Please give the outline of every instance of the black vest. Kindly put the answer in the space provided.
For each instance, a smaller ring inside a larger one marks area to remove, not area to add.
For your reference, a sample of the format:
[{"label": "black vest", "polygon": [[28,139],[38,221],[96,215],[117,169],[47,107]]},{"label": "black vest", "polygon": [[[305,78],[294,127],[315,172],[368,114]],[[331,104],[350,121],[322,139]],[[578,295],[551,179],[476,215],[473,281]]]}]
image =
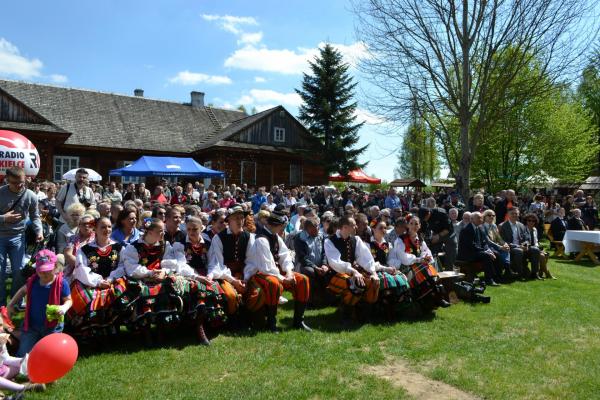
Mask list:
[{"label": "black vest", "polygon": [[224,230],[218,234],[223,246],[223,251],[224,263],[227,265],[232,262],[245,262],[247,248],[250,238],[250,233],[243,231],[237,237],[232,234],[227,232],[227,230]]},{"label": "black vest", "polygon": [[206,276],[208,272],[207,267],[206,248],[204,243],[199,244],[199,246],[193,246],[191,242],[186,242],[184,247],[187,264],[193,268],[197,273],[203,276]]},{"label": "black vest", "polygon": [[175,242],[178,242],[184,245],[186,244],[186,235],[183,231],[179,230],[173,235],[172,235],[168,232],[165,229],[165,233],[164,235],[165,241],[169,242],[172,246]]},{"label": "black vest", "polygon": [[160,262],[162,259],[164,254],[165,248],[164,243],[157,246],[149,246],[142,242],[138,241],[132,244],[138,252],[139,260],[139,264],[150,269],[160,269]]},{"label": "black vest", "polygon": [[352,236],[347,239],[343,239],[335,234],[329,237],[330,240],[334,245],[341,255],[341,260],[353,264],[356,260],[355,254],[356,252],[356,243],[357,245],[356,237]]},{"label": "black vest", "polygon": [[275,263],[280,270],[281,270],[279,263],[279,240],[278,235],[272,233],[267,230],[262,226],[257,229],[256,234],[256,238],[264,237],[268,240],[270,251],[273,257]]},{"label": "black vest", "polygon": [[80,250],[84,253],[88,260],[88,267],[95,273],[101,275],[104,279],[108,278],[111,272],[116,269],[119,263],[119,255],[122,248],[122,244],[114,243],[105,248],[102,252],[99,247],[92,246],[89,244],[84,245]]},{"label": "black vest", "polygon": [[390,246],[388,242],[386,242],[379,244],[374,241],[370,241],[370,247],[371,253],[375,261],[380,263],[382,265],[387,265],[387,260]]}]

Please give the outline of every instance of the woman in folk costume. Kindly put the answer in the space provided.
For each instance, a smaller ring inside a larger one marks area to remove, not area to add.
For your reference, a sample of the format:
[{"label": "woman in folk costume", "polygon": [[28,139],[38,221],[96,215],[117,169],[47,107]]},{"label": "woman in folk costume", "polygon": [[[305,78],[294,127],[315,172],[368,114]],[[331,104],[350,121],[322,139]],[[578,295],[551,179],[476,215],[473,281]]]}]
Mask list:
[{"label": "woman in folk costume", "polygon": [[228,316],[234,316],[237,312],[243,297],[246,308],[255,311],[263,305],[258,306],[259,298],[256,291],[247,291],[249,277],[246,273],[248,260],[254,244],[255,236],[244,229],[247,214],[240,205],[230,209],[226,218],[228,224],[227,228],[214,235],[208,251],[208,265],[207,278],[218,281],[224,293],[226,300],[226,307]]},{"label": "woman in folk costume", "polygon": [[413,299],[420,301],[427,308],[435,308],[438,306],[447,307],[451,304],[444,300],[442,296],[444,291],[442,285],[438,283],[438,274],[432,263],[433,257],[431,252],[419,232],[421,226],[418,216],[408,215],[408,232],[396,240],[396,241],[387,263],[405,273],[408,278],[412,292]]},{"label": "woman in folk costume", "polygon": [[248,291],[259,291],[263,294],[267,317],[267,328],[272,332],[277,333],[276,319],[278,302],[283,290],[291,291],[294,301],[294,307],[293,328],[308,331],[312,331],[304,322],[304,315],[310,292],[309,280],[307,276],[293,271],[293,260],[283,240],[279,235],[283,232],[288,221],[284,214],[274,211],[267,220],[267,225],[257,229],[255,241],[248,268],[245,272],[246,276],[250,276]]},{"label": "woman in folk costume", "polygon": [[181,276],[175,275],[177,271],[177,261],[166,255],[166,245],[164,241],[164,223],[158,219],[148,219],[144,224],[144,236],[121,251],[121,259],[130,285],[137,285],[140,291],[140,297],[136,303],[136,314],[131,321],[133,325],[143,327],[148,341],[151,323],[165,324],[171,322],[177,321],[183,309],[183,297],[190,288],[189,281]]},{"label": "woman in folk costume", "polygon": [[368,246],[356,234],[356,223],[353,217],[343,216],[337,223],[338,227],[337,231],[325,240],[325,252],[329,265],[336,273],[329,282],[328,289],[335,294],[341,295],[342,301],[342,321],[345,325],[351,321],[351,317],[355,311],[355,306],[361,301],[369,305],[376,303],[378,299],[380,281],[376,270],[376,264]]},{"label": "woman in folk costume", "polygon": [[401,272],[392,266],[388,266],[388,257],[392,247],[385,237],[387,225],[382,220],[373,227],[373,235],[369,244],[372,255],[376,263],[377,274],[380,281],[379,300],[386,308],[387,319],[392,318],[394,311],[394,306],[405,299],[405,294],[408,298],[410,288],[407,277]]},{"label": "woman in folk costume", "polygon": [[202,344],[209,345],[210,343],[204,331],[204,323],[216,326],[221,325],[225,316],[224,308],[225,298],[219,283],[207,277],[208,273],[207,260],[207,249],[202,235],[203,227],[201,219],[189,216],[186,220],[186,236],[183,243],[176,241],[167,245],[168,258],[177,259],[177,273],[189,279],[191,284],[191,289],[184,298],[184,305],[188,313],[196,319],[198,338]]},{"label": "woman in folk costume", "polygon": [[76,263],[71,283],[73,305],[68,315],[71,329],[80,334],[101,334],[109,331],[115,332],[119,329],[114,324],[119,322],[131,310],[139,293],[129,291],[124,269],[120,264],[120,255],[122,245],[111,240],[112,228],[109,217],[102,217],[95,221],[95,239],[77,250]]},{"label": "woman in folk costume", "polygon": [[79,219],[78,223],[77,232],[68,239],[66,246],[63,251],[63,254],[65,258],[65,266],[63,274],[68,283],[72,281],[73,272],[76,265],[76,256],[79,248],[94,240],[94,216],[90,214],[85,214]]}]

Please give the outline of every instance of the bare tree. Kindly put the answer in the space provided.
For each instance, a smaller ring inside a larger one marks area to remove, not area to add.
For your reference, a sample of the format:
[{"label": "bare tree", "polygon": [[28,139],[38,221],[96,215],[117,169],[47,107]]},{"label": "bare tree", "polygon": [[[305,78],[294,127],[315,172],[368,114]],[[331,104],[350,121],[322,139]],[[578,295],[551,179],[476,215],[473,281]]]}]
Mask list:
[{"label": "bare tree", "polygon": [[504,101],[507,88],[514,84],[521,71],[535,65],[527,80],[519,78],[518,87],[527,99],[534,93],[542,93],[561,80],[567,79],[580,65],[588,43],[595,39],[597,32],[594,19],[590,17],[594,5],[587,0],[355,0],[354,7],[358,22],[358,36],[368,47],[371,56],[362,60],[361,68],[377,89],[370,97],[370,106],[383,114],[390,120],[405,122],[416,102],[417,112],[436,134],[442,145],[451,173],[456,179],[458,190],[465,196],[469,195],[470,169],[477,146],[499,117],[510,110],[509,102]]}]

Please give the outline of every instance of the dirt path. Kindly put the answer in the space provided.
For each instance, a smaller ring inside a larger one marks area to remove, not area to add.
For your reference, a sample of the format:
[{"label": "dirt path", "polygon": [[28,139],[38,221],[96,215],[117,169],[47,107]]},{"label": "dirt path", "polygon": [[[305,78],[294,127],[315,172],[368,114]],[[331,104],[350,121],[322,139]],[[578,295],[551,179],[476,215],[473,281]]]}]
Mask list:
[{"label": "dirt path", "polygon": [[443,382],[433,380],[412,370],[406,362],[398,360],[390,360],[385,365],[373,366],[366,368],[369,372],[378,377],[387,380],[395,386],[400,387],[406,390],[410,396],[417,400],[479,400],[479,398],[469,393],[460,390]]}]

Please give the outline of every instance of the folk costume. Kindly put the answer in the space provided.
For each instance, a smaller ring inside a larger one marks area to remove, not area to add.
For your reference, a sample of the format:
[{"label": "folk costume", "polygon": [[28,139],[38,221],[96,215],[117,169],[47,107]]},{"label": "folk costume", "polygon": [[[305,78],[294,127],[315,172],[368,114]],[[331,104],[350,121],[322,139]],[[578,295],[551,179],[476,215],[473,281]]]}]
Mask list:
[{"label": "folk costume", "polygon": [[385,239],[381,242],[377,242],[373,236],[369,244],[371,253],[376,263],[377,274],[380,280],[379,293],[379,300],[385,304],[394,304],[405,300],[405,296],[409,294],[410,286],[407,278],[402,272],[398,271],[393,274],[383,271],[383,267],[388,265],[388,257],[393,247]]},{"label": "folk costume", "polygon": [[419,301],[426,301],[433,309],[439,305],[445,306],[450,305],[441,298],[444,291],[443,286],[437,282],[439,278],[437,271],[431,262],[425,262],[425,256],[433,257],[426,243],[418,235],[415,241],[411,240],[410,235],[406,234],[397,239],[394,245],[393,250],[388,260],[388,264],[398,269],[406,275],[409,282],[413,299]]},{"label": "folk costume", "polygon": [[[304,322],[304,314],[309,297],[310,289],[310,284],[307,276],[293,271],[294,266],[292,258],[288,249],[281,237],[271,231],[272,227],[284,225],[288,222],[285,216],[277,212],[272,212],[267,221],[267,226],[258,228],[256,234],[256,238],[246,274],[251,276],[249,283],[249,289],[263,291],[267,317],[267,326],[272,332],[277,332],[276,323],[277,308],[280,296],[284,290],[291,292],[294,300],[294,312],[293,327],[310,331]],[[293,277],[291,281],[286,278]]]},{"label": "folk costume", "polygon": [[[112,241],[106,246],[101,248],[95,240],[77,249],[76,263],[71,284],[71,289],[73,304],[68,315],[69,329],[79,335],[91,335],[104,333],[106,329],[119,322],[126,320],[130,315],[139,294],[135,288],[131,289],[125,277],[125,272],[120,262],[121,245]],[[97,286],[103,281],[110,282],[110,287],[101,289]]]},{"label": "folk costume", "polygon": [[[136,303],[136,314],[132,320],[133,326],[139,325],[143,326],[155,322],[169,322],[177,319],[183,310],[183,297],[191,290],[189,281],[182,276],[176,275],[178,266],[176,260],[167,256],[165,243],[159,242],[152,244],[147,244],[142,238],[121,250],[121,257],[123,266],[131,284],[139,287],[140,297]],[[155,281],[152,274],[157,270],[164,270],[167,274],[166,278],[161,281]]]},{"label": "folk costume", "polygon": [[[369,304],[377,303],[379,286],[371,280],[371,276],[376,272],[376,264],[369,248],[358,236],[350,236],[344,240],[339,231],[325,239],[325,253],[330,267],[334,269],[336,274],[330,281],[328,289],[337,295],[341,296],[343,304],[349,306],[353,306],[362,300]],[[356,270],[365,277],[365,286],[361,287],[357,285],[352,277]]]}]

